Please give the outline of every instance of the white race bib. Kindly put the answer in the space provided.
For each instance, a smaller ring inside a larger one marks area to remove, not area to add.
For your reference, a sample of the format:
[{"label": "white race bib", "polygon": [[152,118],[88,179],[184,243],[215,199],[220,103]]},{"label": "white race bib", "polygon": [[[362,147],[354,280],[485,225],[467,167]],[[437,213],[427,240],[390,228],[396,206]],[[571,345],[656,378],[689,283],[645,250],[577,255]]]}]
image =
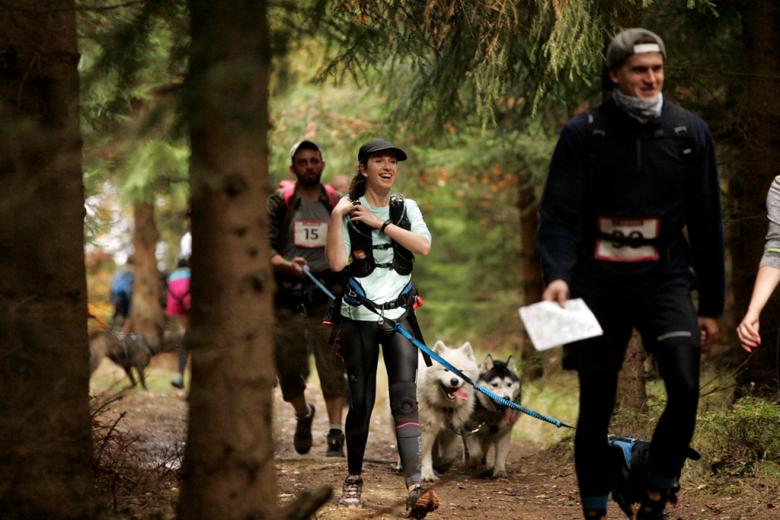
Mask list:
[{"label": "white race bib", "polygon": [[611,235],[614,239],[598,237],[596,241],[595,258],[601,260],[617,262],[635,262],[654,261],[659,259],[659,251],[657,246],[652,244],[641,244],[642,241],[657,239],[660,233],[660,218],[656,217],[646,218],[616,217],[597,217],[597,225],[599,234]]},{"label": "white race bib", "polygon": [[329,225],[328,221],[308,220],[295,220],[293,223],[293,243],[296,247],[307,248],[325,248],[326,244]]}]

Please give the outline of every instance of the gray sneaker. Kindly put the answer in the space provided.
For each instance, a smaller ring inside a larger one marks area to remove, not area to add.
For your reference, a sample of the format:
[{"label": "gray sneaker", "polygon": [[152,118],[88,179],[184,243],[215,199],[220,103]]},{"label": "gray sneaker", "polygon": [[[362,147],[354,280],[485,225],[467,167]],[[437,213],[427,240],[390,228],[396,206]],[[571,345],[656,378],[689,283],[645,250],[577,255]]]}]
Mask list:
[{"label": "gray sneaker", "polygon": [[312,446],[312,425],[315,413],[315,408],[312,404],[308,404],[310,413],[305,417],[301,418],[296,415],[297,422],[294,437],[294,446],[297,453],[301,454],[305,454],[309,452]]},{"label": "gray sneaker", "polygon": [[357,509],[362,507],[361,495],[363,482],[361,478],[356,478],[349,476],[345,478],[343,485],[343,493],[338,502],[338,505],[349,509]]}]

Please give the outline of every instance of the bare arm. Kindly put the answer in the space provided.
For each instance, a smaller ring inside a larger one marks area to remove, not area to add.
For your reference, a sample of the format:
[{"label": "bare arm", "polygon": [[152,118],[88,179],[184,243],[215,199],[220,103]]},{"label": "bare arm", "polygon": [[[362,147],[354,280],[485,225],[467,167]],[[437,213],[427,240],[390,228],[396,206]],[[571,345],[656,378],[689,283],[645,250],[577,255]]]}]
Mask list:
[{"label": "bare arm", "polygon": [[325,252],[329,267],[332,271],[339,272],[343,270],[346,265],[347,258],[347,254],[345,246],[343,230],[343,217],[355,210],[349,197],[343,197],[332,211],[331,218],[331,222],[329,227]]},{"label": "bare arm", "polygon": [[768,265],[764,265],[759,268],[748,309],[742,321],[737,328],[737,332],[742,346],[746,351],[751,352],[753,348],[758,347],[761,343],[761,339],[759,333],[759,317],[769,298],[780,282],[780,269]]}]

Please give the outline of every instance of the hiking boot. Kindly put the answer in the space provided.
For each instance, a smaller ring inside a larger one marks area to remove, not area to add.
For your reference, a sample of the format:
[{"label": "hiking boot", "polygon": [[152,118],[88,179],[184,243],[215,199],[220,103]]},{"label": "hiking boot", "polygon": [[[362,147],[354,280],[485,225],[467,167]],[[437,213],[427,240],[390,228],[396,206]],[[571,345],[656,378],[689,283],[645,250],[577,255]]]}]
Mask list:
[{"label": "hiking boot", "polygon": [[406,502],[406,511],[405,518],[422,519],[429,513],[435,511],[439,506],[439,501],[434,489],[427,490],[423,488],[421,484],[416,484],[414,488],[409,492]]},{"label": "hiking boot", "polygon": [[171,381],[171,385],[182,390],[184,387],[183,375],[177,373],[173,378]]},{"label": "hiking boot", "polygon": [[344,447],[344,441],[345,437],[343,431],[335,429],[331,429],[327,435],[328,448],[326,454],[327,457],[338,457],[345,458]]},{"label": "hiking boot", "polygon": [[668,495],[668,491],[663,491],[647,489],[645,499],[642,500],[636,515],[636,520],[667,520],[668,516],[663,513],[667,502]]},{"label": "hiking boot", "polygon": [[297,424],[294,436],[294,445],[295,449],[298,454],[305,454],[309,452],[312,446],[312,437],[311,430],[315,412],[315,408],[312,404],[308,404],[309,414],[303,418],[296,415]]},{"label": "hiking boot", "polygon": [[343,485],[343,492],[341,497],[338,502],[339,506],[351,509],[357,509],[362,507],[361,497],[363,481],[361,478],[356,478],[349,476],[345,478]]}]

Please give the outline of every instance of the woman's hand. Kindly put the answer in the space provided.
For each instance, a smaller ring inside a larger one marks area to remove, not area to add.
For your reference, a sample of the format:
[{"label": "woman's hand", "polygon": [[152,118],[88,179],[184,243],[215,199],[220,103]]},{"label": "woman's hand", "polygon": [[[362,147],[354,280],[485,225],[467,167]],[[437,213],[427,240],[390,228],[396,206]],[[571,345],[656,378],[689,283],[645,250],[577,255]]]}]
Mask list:
[{"label": "woman's hand", "polygon": [[384,222],[381,218],[376,215],[368,208],[362,205],[354,205],[350,217],[350,221],[360,221],[372,228],[380,229]]},{"label": "woman's hand", "polygon": [[750,353],[753,348],[757,348],[761,343],[761,339],[759,333],[759,315],[749,311],[745,316],[737,328],[737,333],[743,349]]},{"label": "woman's hand", "polygon": [[348,195],[343,197],[342,197],[334,208],[332,214],[332,216],[340,220],[346,215],[352,212],[354,208],[352,201]]}]

